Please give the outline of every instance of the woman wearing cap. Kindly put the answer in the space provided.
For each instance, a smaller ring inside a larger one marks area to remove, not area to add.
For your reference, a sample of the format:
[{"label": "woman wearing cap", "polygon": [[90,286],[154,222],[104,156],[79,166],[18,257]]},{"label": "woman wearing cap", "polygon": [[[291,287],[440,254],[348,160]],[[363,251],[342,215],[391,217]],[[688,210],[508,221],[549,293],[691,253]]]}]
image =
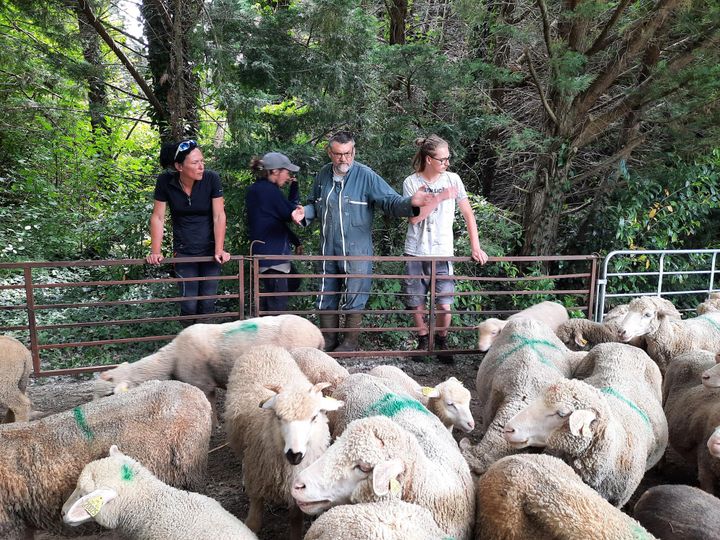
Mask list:
[{"label": "woman wearing cap", "polygon": [[[206,262],[175,263],[175,274],[181,278],[219,276],[221,264],[229,260],[230,254],[224,250],[226,223],[223,194],[220,178],[216,172],[205,169],[203,155],[194,140],[187,140],[173,146],[175,151],[164,145],[160,155],[162,166],[169,166],[172,153],[172,168],[158,176],[154,196],[154,207],[150,221],[151,253],[146,259],[149,264],[158,264],[164,259],[161,252],[166,206],[170,208],[173,230],[173,248],[175,257],[212,256],[215,260]],[[211,296],[217,294],[218,280],[179,282],[180,295],[184,297]],[[214,313],[214,299],[191,299],[180,302],[182,316]]]},{"label": "woman wearing cap", "polygon": [[[249,166],[257,174],[257,179],[246,191],[246,209],[248,218],[249,238],[251,245],[251,255],[289,255],[291,251],[290,246],[295,245],[297,255],[302,253],[301,242],[288,225],[292,221],[299,223],[304,217],[303,208],[300,204],[298,183],[291,173],[299,171],[299,167],[291,162],[286,155],[276,152],[270,152],[259,158],[253,158]],[[287,277],[291,272],[290,261],[274,260],[260,260],[260,272],[276,274],[282,277],[260,279],[261,292],[280,293],[297,290],[298,281]],[[261,311],[287,311],[288,300],[287,296],[269,296],[261,298]],[[290,182],[289,193],[287,199],[281,189]]]}]

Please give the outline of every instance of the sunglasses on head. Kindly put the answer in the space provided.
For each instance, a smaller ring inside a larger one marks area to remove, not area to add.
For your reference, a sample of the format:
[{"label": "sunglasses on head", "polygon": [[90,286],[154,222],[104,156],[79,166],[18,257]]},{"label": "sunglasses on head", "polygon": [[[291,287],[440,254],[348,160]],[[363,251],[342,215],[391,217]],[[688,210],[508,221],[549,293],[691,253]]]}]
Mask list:
[{"label": "sunglasses on head", "polygon": [[196,141],[192,140],[187,140],[180,143],[179,144],[175,153],[175,158],[178,158],[177,157],[180,152],[184,152],[188,150],[197,146],[197,145]]}]

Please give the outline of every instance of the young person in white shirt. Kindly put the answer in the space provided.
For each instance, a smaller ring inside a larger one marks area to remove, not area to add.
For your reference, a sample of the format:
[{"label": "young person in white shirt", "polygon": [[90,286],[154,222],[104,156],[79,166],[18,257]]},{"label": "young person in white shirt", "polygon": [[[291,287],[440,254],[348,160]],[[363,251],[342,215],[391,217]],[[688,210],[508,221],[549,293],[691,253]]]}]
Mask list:
[{"label": "young person in white shirt", "polygon": [[[407,256],[428,257],[452,257],[454,253],[453,226],[456,204],[465,220],[471,246],[471,258],[483,265],[487,260],[487,255],[480,247],[475,217],[468,200],[464,185],[458,175],[449,171],[450,152],[448,143],[436,135],[431,135],[426,138],[420,138],[415,141],[418,150],[411,162],[416,172],[405,179],[403,185],[403,196],[411,196],[422,188],[427,191],[438,195],[433,203],[420,208],[419,215],[408,218],[408,227],[404,251]],[[423,278],[408,278],[404,281],[408,307],[418,311],[412,315],[419,332],[418,350],[427,350],[429,330],[422,311],[425,307],[430,283],[431,262],[407,261],[406,266],[407,275],[423,275]],[[436,280],[436,326],[435,349],[441,351],[447,350],[447,336],[451,318],[450,308],[453,301],[454,280]],[[453,275],[452,261],[437,261],[436,266],[436,275]],[[437,356],[442,363],[451,363],[455,360],[450,353],[441,353]],[[422,361],[424,356],[413,356],[414,361]]]}]

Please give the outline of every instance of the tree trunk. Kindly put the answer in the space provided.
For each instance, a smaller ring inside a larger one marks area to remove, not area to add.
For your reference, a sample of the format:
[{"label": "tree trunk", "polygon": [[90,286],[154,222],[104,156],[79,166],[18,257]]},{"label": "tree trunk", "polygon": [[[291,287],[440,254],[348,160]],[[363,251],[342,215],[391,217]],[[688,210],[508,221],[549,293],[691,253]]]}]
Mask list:
[{"label": "tree trunk", "polygon": [[77,18],[80,38],[83,49],[83,56],[91,69],[86,76],[88,87],[88,106],[92,132],[96,134],[100,132],[110,134],[110,129],[104,114],[107,106],[107,95],[105,83],[105,70],[102,64],[99,37],[85,13],[75,4],[75,10]]}]

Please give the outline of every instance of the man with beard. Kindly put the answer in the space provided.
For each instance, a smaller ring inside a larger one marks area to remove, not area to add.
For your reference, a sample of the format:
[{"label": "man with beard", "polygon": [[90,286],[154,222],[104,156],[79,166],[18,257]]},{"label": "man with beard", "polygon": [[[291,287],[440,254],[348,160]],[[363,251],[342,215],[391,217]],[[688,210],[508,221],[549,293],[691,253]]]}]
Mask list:
[{"label": "man with beard", "polygon": [[[377,208],[394,217],[409,217],[419,215],[420,207],[448,198],[446,193],[432,194],[420,189],[411,197],[403,197],[390,187],[385,180],[367,166],[355,161],[355,140],[350,132],[338,132],[330,138],[327,149],[331,162],[323,167],[316,176],[305,211],[306,223],[314,219],[319,219],[321,231],[320,244],[321,254],[325,256],[373,256],[372,229],[374,210]],[[339,310],[345,313],[345,329],[343,343],[338,346],[337,334],[325,333],[327,351],[345,352],[357,350],[362,314],[358,312],[364,309],[370,293],[372,266],[372,261],[358,261],[326,260],[321,263],[321,273],[332,275],[321,278],[321,293],[318,299],[318,309],[330,312],[320,314],[320,327],[325,328],[339,328]],[[331,274],[351,274],[367,276],[360,278],[342,278]]]}]

